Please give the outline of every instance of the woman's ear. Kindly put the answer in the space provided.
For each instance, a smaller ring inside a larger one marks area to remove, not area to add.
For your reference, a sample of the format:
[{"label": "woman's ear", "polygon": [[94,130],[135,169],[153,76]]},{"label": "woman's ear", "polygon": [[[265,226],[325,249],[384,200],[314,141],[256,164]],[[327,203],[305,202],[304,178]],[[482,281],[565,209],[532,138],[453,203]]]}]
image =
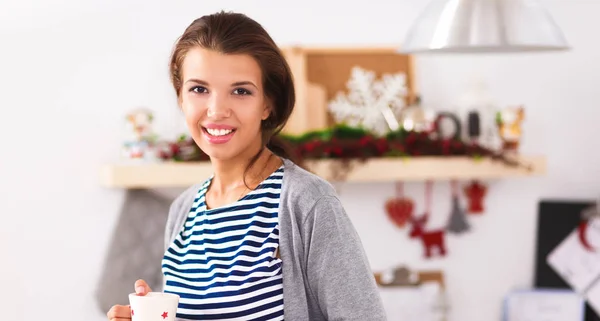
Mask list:
[{"label": "woman's ear", "polygon": [[270,115],[272,110],[270,106],[271,106],[270,104],[266,104],[261,118],[262,120],[266,120]]}]

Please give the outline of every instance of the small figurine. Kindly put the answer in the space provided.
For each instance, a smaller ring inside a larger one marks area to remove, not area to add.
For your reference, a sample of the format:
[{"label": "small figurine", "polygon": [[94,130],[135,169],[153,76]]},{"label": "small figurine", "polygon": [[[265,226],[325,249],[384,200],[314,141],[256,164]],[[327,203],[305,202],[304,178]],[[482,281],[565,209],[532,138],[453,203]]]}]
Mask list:
[{"label": "small figurine", "polygon": [[154,145],[156,140],[156,136],[152,130],[153,114],[150,110],[142,108],[129,112],[126,117],[126,138],[123,147],[123,155],[126,159],[141,160],[155,160],[156,156],[154,152]]},{"label": "small figurine", "polygon": [[507,108],[497,113],[496,121],[498,126],[499,134],[503,143],[502,149],[505,151],[511,151],[516,152],[519,147],[519,143],[522,135],[521,124],[524,119],[524,108],[520,106],[518,107]]}]

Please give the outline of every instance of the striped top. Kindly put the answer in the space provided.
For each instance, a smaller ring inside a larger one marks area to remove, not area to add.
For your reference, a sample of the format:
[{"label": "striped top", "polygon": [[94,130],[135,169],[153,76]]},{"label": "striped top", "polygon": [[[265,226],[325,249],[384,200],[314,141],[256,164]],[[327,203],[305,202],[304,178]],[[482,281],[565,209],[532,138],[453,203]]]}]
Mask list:
[{"label": "striped top", "polygon": [[205,203],[205,194],[212,181],[212,177],[205,182],[198,191],[183,228],[166,251],[162,263],[162,270],[166,281],[164,292],[178,294],[180,298],[177,314],[178,318],[193,320],[283,320],[283,293],[281,260],[275,256],[275,252],[279,245],[279,236],[278,213],[281,187],[284,171],[282,166],[266,179],[254,190],[235,202],[218,208],[208,209]]}]

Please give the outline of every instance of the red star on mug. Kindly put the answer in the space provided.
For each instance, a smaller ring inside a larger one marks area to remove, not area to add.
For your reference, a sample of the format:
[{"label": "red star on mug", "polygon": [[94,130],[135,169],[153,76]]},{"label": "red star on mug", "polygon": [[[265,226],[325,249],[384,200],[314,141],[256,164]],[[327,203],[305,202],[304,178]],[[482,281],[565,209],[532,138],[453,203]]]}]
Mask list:
[{"label": "red star on mug", "polygon": [[166,319],[168,317],[168,313],[166,312],[164,312],[161,316],[164,318],[162,319]]}]

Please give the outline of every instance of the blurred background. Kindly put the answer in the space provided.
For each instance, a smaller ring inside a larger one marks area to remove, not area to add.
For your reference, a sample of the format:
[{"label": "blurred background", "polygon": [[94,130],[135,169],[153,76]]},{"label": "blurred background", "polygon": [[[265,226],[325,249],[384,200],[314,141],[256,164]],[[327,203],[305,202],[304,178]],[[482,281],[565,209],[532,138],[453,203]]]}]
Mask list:
[{"label": "blurred background", "polygon": [[[106,320],[105,311],[99,308],[95,297],[125,201],[126,188],[104,186],[100,181],[101,167],[119,162],[126,132],[125,115],[134,108],[143,107],[153,110],[153,131],[170,141],[187,132],[168,77],[168,59],[175,40],[196,17],[225,9],[244,13],[260,22],[280,46],[400,47],[410,27],[429,2],[413,0],[353,2],[345,1],[220,1],[5,0],[0,3],[0,129],[3,142],[0,171],[2,198],[0,205],[0,311],[3,320]],[[519,153],[544,157],[547,166],[544,174],[483,180],[487,189],[484,214],[469,216],[470,232],[446,237],[447,255],[424,258],[422,244],[408,237],[407,228],[398,228],[386,213],[385,202],[395,196],[396,181],[336,183],[343,203],[362,240],[374,272],[405,266],[413,270],[443,272],[449,321],[501,320],[506,297],[515,290],[544,287],[539,279],[540,243],[540,219],[544,202],[559,202],[565,208],[547,210],[569,216],[560,235],[549,231],[555,238],[545,251],[552,249],[578,226],[580,209],[594,203],[600,192],[600,166],[597,140],[600,92],[596,88],[600,81],[600,44],[593,34],[600,26],[600,2],[591,0],[542,0],[543,5],[563,31],[571,49],[563,52],[471,55],[414,55],[414,88],[428,109],[455,111],[475,78],[483,80],[498,107],[525,106]],[[451,184],[436,181],[432,186],[430,229],[443,226],[451,209]],[[415,213],[423,213],[425,181],[415,180],[403,183],[404,195],[414,200]],[[181,188],[160,189],[164,195],[176,195]],[[392,312],[394,305],[387,293],[386,304]],[[389,320],[403,320],[397,314]]]}]

